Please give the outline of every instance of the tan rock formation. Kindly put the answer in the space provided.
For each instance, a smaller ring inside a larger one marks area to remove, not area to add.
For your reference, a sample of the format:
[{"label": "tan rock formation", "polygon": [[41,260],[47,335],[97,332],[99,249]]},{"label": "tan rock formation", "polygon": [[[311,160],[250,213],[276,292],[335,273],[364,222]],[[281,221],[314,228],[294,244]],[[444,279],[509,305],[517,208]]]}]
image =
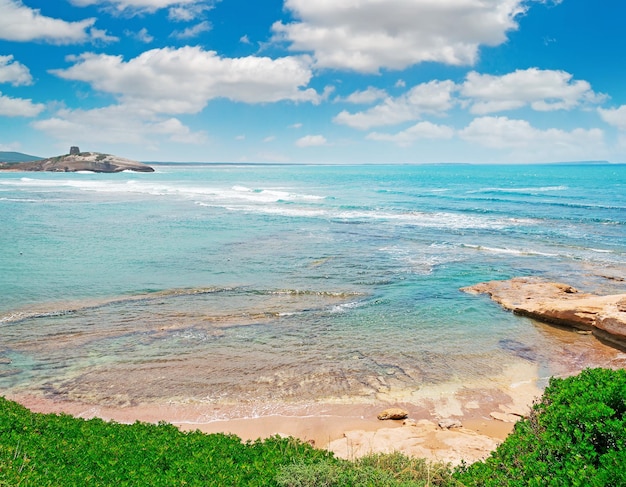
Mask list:
[{"label": "tan rock formation", "polygon": [[571,327],[583,330],[590,330],[593,334],[622,348],[626,348],[626,294],[622,294],[602,296],[584,293],[569,285],[561,283],[549,282],[536,278],[515,278],[507,281],[493,281],[463,288],[462,291],[474,294],[487,294],[506,309],[525,316],[544,322]]},{"label": "tan rock formation", "polygon": [[376,416],[380,420],[397,420],[404,419],[408,417],[408,411],[400,408],[388,408],[383,411]]},{"label": "tan rock formation", "polygon": [[153,172],[154,170],[151,166],[132,160],[112,155],[95,152],[84,152],[76,153],[75,147],[72,147],[72,153],[65,155],[50,158],[31,162],[18,163],[9,165],[3,168],[15,171],[40,171],[63,172],[90,171],[94,172],[109,173],[125,171],[148,172]]},{"label": "tan rock formation", "polygon": [[427,420],[420,420],[414,424],[397,428],[382,428],[375,431],[354,430],[346,432],[342,438],[330,442],[327,448],[340,458],[354,459],[372,453],[390,453],[399,451],[407,455],[457,465],[463,461],[470,463],[486,458],[499,445],[500,441],[461,427],[452,430],[439,428],[434,422]]}]

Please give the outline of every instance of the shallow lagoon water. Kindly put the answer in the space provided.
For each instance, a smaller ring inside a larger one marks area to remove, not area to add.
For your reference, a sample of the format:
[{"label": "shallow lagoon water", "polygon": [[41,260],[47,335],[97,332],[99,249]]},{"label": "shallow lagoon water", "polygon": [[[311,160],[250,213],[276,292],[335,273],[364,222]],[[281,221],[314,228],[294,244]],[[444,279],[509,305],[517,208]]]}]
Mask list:
[{"label": "shallow lagoon water", "polygon": [[626,293],[626,165],[445,166],[388,166],[174,165],[158,165],[155,174],[82,174],[0,173],[0,295],[0,392],[27,393],[91,403],[117,405],[169,402],[241,405],[284,403],[410,401],[419,391],[448,384],[484,385],[510,367],[528,364],[536,367],[543,382],[551,375],[568,375],[586,366],[614,364],[621,354],[592,337],[544,325],[506,312],[485,298],[467,295],[458,289],[483,281],[530,275],[566,282],[588,292]]}]

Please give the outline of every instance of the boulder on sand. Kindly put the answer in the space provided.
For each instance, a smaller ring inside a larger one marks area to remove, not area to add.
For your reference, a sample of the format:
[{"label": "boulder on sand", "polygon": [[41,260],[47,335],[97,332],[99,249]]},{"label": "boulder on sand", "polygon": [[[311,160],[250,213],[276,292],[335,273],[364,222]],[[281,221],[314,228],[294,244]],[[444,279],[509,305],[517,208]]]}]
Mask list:
[{"label": "boulder on sand", "polygon": [[388,408],[383,411],[376,416],[380,420],[397,420],[404,419],[408,417],[408,413],[406,410],[399,408]]}]

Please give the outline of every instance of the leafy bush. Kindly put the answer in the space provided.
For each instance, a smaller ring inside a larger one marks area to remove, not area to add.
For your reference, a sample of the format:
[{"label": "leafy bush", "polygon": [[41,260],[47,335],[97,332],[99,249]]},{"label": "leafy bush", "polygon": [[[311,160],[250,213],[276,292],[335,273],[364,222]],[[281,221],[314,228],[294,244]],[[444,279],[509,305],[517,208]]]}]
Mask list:
[{"label": "leafy bush", "polygon": [[566,379],[553,378],[539,402],[534,405],[529,419],[518,422],[513,432],[486,461],[460,469],[457,478],[466,485],[495,486],[626,486],[626,370],[588,369],[577,376]]},{"label": "leafy bush", "polygon": [[156,425],[137,422],[131,425],[106,422],[100,419],[84,420],[62,415],[32,413],[18,404],[0,398],[0,486],[201,486],[244,486],[277,485],[275,481],[279,466],[295,462],[312,463],[332,460],[331,454],[290,438],[273,437],[263,441],[242,443],[238,436],[221,434],[207,435],[200,432],[183,432],[170,424],[162,423]]},{"label": "leafy bush", "polygon": [[448,465],[434,464],[397,453],[386,455],[371,455],[352,462],[335,458],[332,454],[291,438],[276,437],[244,443],[237,436],[220,434],[207,435],[198,431],[183,432],[168,423],[127,425],[95,419],[87,421],[63,415],[33,413],[17,404],[0,397],[0,487],[9,486],[201,486],[356,487],[475,486],[626,486],[626,370],[589,369],[575,377],[551,380],[540,401],[534,405],[530,417],[517,423],[514,431],[487,460],[457,469],[453,477]]}]

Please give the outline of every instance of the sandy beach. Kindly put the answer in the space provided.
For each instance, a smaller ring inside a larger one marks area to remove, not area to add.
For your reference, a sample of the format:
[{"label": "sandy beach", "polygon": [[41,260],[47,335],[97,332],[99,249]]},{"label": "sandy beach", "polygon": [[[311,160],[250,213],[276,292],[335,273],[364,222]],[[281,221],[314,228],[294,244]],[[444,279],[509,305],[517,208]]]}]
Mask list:
[{"label": "sandy beach", "polygon": [[[18,402],[35,412],[50,413],[64,413],[86,419],[97,417],[122,423],[165,421],[176,425],[184,430],[199,430],[206,433],[222,433],[235,434],[245,441],[277,435],[292,436],[320,448],[332,451],[339,457],[351,459],[368,453],[400,451],[409,455],[457,464],[462,461],[472,462],[486,457],[512,431],[515,421],[528,413],[530,405],[542,393],[537,384],[537,370],[532,366],[509,369],[501,378],[488,384],[474,384],[472,388],[459,384],[419,391],[411,402],[395,403],[345,404],[295,404],[271,405],[272,413],[265,414],[258,409],[243,417],[230,415],[228,406],[197,403],[142,404],[125,407],[103,406],[31,395],[8,395],[7,398]],[[400,407],[409,412],[406,420],[377,420],[377,414],[389,406]]]}]

